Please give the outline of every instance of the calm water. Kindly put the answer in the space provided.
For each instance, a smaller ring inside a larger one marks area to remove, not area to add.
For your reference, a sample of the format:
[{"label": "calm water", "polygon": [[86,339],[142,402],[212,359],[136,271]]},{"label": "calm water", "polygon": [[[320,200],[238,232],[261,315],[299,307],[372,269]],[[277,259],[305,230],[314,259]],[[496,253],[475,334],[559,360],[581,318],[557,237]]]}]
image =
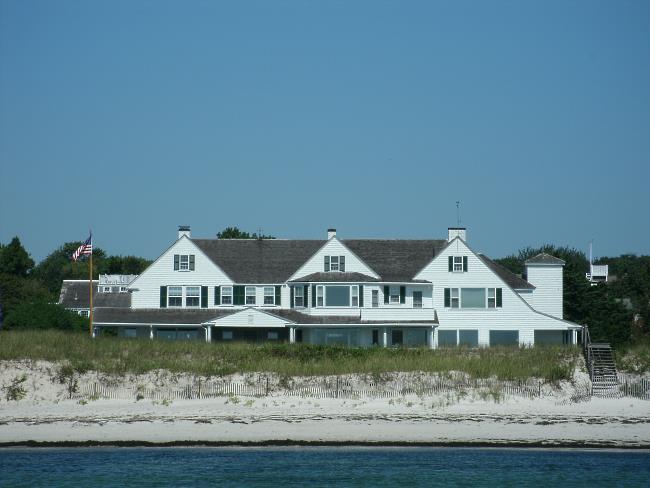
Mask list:
[{"label": "calm water", "polygon": [[446,448],[402,448],[296,447],[274,448],[88,448],[0,449],[0,487],[93,487],[190,486],[194,488],[206,486],[298,486],[303,487],[326,486],[469,486],[473,488],[485,486],[552,486],[556,488],[571,486],[605,487],[620,486],[649,486],[650,472],[650,452],[635,451],[557,450]]}]

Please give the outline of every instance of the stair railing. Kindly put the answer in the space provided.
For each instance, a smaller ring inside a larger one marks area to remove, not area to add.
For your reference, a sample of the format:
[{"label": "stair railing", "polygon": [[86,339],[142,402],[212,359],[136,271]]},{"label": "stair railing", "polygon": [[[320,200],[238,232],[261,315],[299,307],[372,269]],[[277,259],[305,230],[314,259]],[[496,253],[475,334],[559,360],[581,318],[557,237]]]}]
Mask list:
[{"label": "stair railing", "polygon": [[593,365],[594,361],[593,352],[591,347],[591,340],[589,330],[587,325],[582,325],[582,331],[583,353],[585,358],[590,378],[593,382]]}]

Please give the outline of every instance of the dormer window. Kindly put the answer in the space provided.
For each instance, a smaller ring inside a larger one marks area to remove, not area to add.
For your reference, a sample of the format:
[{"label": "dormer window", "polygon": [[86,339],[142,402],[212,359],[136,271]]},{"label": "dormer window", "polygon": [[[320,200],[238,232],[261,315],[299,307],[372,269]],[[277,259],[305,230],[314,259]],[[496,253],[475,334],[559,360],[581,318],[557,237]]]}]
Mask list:
[{"label": "dormer window", "polygon": [[195,255],[191,254],[187,255],[182,255],[174,254],[174,270],[179,271],[195,271]]},{"label": "dormer window", "polygon": [[467,256],[448,256],[448,272],[468,272],[468,260]]},{"label": "dormer window", "polygon": [[324,272],[345,272],[345,256],[324,256]]}]

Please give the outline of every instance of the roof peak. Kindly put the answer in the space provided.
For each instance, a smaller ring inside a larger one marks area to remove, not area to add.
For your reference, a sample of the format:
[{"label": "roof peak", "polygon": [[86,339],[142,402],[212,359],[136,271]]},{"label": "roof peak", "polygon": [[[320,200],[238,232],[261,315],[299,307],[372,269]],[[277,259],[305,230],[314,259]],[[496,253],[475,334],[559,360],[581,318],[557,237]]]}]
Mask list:
[{"label": "roof peak", "polygon": [[567,264],[563,260],[549,254],[545,252],[542,252],[526,260],[524,264],[531,264],[554,265],[562,265]]}]

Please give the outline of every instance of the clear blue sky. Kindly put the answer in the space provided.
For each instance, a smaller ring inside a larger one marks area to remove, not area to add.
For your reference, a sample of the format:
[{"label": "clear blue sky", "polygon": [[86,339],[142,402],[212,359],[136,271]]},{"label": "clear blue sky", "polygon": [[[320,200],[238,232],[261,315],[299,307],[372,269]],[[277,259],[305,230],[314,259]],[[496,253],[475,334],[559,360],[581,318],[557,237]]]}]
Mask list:
[{"label": "clear blue sky", "polygon": [[459,200],[470,246],[496,258],[544,242],[587,249],[588,240],[595,239],[595,255],[650,254],[650,3],[646,1],[320,1],[22,1],[0,0],[0,243],[17,234],[37,261],[66,241],[83,240],[92,226],[96,244],[112,254],[134,254],[154,259],[174,240],[178,224],[191,224],[193,236],[210,237],[229,225],[286,238],[324,238],[328,227],[336,227],[343,238],[441,238],[456,221],[455,201]]}]

